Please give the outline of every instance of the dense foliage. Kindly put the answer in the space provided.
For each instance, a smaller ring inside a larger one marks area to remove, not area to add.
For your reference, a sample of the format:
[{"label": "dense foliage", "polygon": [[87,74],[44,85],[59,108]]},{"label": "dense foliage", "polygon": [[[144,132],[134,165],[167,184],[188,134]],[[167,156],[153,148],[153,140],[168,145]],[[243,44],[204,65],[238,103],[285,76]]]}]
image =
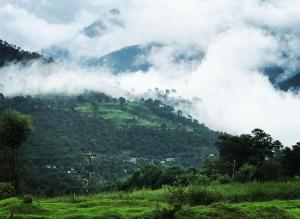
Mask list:
[{"label": "dense foliage", "polygon": [[[139,166],[151,162],[161,167],[175,164],[187,167],[199,166],[206,156],[216,152],[214,143],[217,138],[218,133],[212,131],[191,118],[185,117],[180,113],[176,112],[173,107],[164,104],[157,100],[140,100],[133,103],[122,98],[117,99],[100,93],[87,93],[79,96],[69,97],[60,96],[26,97],[0,98],[0,113],[12,108],[31,116],[35,131],[29,139],[23,152],[25,161],[23,174],[25,191],[32,191],[51,194],[77,192],[82,191],[86,168],[86,162],[83,155],[91,150],[97,157],[92,161],[93,185],[96,189],[99,184],[131,174]],[[1,173],[1,181],[6,180],[6,175]]]},{"label": "dense foliage", "polygon": [[230,176],[235,180],[244,182],[247,181],[257,180],[261,181],[276,180],[283,180],[296,177],[300,175],[299,162],[300,151],[299,148],[299,142],[291,148],[283,146],[278,140],[274,140],[270,135],[259,129],[254,129],[251,134],[243,134],[239,136],[224,135],[219,137],[219,139],[216,144],[219,152],[219,158],[208,160],[204,163],[203,170],[207,176],[212,176],[215,174],[220,174]]},{"label": "dense foliage", "polygon": [[[90,191],[116,190],[129,190],[148,187],[152,189],[159,188],[165,185],[207,185],[213,183],[228,183],[232,181],[246,182],[257,180],[262,181],[291,179],[300,175],[299,163],[300,147],[299,142],[293,148],[284,148],[282,144],[260,129],[254,129],[251,134],[243,134],[239,136],[235,136],[213,132],[190,117],[183,116],[181,111],[176,111],[172,106],[164,104],[160,101],[151,99],[132,101],[128,101],[123,97],[113,98],[102,93],[87,93],[71,97],[62,96],[20,97],[6,98],[0,94],[0,111],[4,112],[12,108],[31,116],[35,132],[30,138],[25,148],[22,152],[22,178],[25,191],[52,196],[57,194],[82,193],[84,186],[83,181],[86,176],[86,172],[90,167],[86,165],[85,154],[91,150],[96,156],[91,163],[92,181],[90,185]],[[10,172],[9,150],[3,146],[0,151],[1,161],[1,181],[9,181],[11,176]]]},{"label": "dense foliage", "polygon": [[21,48],[14,45],[12,45],[6,42],[7,41],[0,40],[0,67],[5,65],[6,64],[10,63],[14,63],[18,62],[25,63],[32,60],[36,60],[39,59],[45,62],[51,62],[54,60],[50,59],[47,59],[35,52],[30,52],[22,50]]},{"label": "dense foliage", "polygon": [[5,113],[1,118],[0,123],[0,147],[9,152],[3,155],[7,157],[8,163],[12,167],[8,169],[11,170],[13,177],[14,187],[17,193],[19,193],[19,164],[19,151],[21,146],[26,142],[28,137],[32,130],[32,128],[29,117],[26,116],[16,111],[10,110]]},{"label": "dense foliage", "polygon": [[153,189],[160,188],[165,185],[181,186],[194,185],[225,184],[232,182],[242,182],[242,183],[254,181],[264,182],[269,181],[282,181],[294,179],[298,179],[300,174],[300,142],[291,148],[283,148],[282,144],[260,129],[254,129],[251,134],[243,134],[239,136],[221,135],[216,143],[219,157],[207,157],[201,168],[196,169],[192,168],[188,169],[184,169],[180,167],[173,166],[163,169],[153,164],[146,165],[136,170],[127,180],[119,181],[110,185],[110,189],[127,190],[138,188],[149,188]]}]

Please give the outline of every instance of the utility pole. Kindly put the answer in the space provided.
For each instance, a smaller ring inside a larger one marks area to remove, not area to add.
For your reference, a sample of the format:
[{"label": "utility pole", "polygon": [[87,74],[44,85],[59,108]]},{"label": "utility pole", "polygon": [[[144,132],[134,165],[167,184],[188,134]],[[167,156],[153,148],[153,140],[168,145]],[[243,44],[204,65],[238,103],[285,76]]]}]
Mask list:
[{"label": "utility pole", "polygon": [[84,154],[84,156],[86,160],[86,172],[85,187],[85,193],[88,194],[89,190],[90,183],[91,173],[91,163],[92,159],[97,155],[90,152],[92,151],[89,151],[89,153]]},{"label": "utility pole", "polygon": [[233,167],[232,172],[232,178],[234,178],[236,171],[236,161],[235,158],[232,166]]}]

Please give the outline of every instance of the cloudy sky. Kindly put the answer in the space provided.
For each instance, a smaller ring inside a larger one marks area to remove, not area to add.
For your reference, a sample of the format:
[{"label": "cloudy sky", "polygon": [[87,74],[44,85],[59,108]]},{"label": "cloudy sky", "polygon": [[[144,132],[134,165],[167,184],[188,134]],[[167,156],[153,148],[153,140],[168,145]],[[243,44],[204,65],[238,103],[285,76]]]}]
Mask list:
[{"label": "cloudy sky", "polygon": [[[163,89],[176,89],[179,96],[191,100],[195,97],[201,98],[187,112],[213,129],[238,134],[246,132],[258,127],[264,129],[287,145],[291,145],[300,140],[300,96],[296,93],[279,91],[272,86],[267,77],[261,74],[260,69],[269,66],[280,66],[284,68],[286,77],[299,70],[300,33],[300,0],[255,0],[247,1],[225,0],[165,0],[161,1],[145,0],[29,0],[0,0],[0,38],[30,51],[42,51],[53,46],[68,48],[75,60],[87,57],[98,57],[126,46],[154,42],[158,42],[167,45],[164,49],[152,53],[149,58],[154,67],[146,73],[136,72],[115,76],[106,69],[88,70],[69,63],[60,63],[50,66],[42,66],[37,63],[24,69],[17,66],[10,66],[0,70],[1,91],[7,95],[51,93],[65,92],[71,94],[80,92],[86,89],[101,91],[114,95],[124,95],[134,89],[134,94],[139,95],[156,87]],[[170,61],[170,54],[175,51],[194,51],[201,51],[205,57],[196,64],[175,64]],[[92,38],[81,33],[84,28],[99,20],[111,24],[105,34]],[[112,21],[121,25],[113,25]]]}]

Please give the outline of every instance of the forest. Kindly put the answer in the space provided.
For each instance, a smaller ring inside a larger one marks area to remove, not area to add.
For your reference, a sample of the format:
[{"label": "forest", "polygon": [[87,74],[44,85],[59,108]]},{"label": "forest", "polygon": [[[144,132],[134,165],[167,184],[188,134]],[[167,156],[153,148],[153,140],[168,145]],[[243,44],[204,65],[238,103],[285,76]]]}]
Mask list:
[{"label": "forest", "polygon": [[[40,195],[54,195],[80,193],[84,191],[84,181],[86,177],[87,167],[92,175],[89,190],[93,192],[116,190],[130,190],[138,188],[147,188],[156,189],[166,185],[178,185],[185,186],[196,183],[210,183],[217,182],[221,183],[258,181],[260,182],[289,180],[300,175],[300,144],[296,143],[293,147],[284,147],[279,140],[275,140],[261,129],[254,129],[251,133],[238,136],[214,132],[190,117],[185,116],[180,112],[158,100],[146,99],[148,100],[129,101],[122,97],[116,98],[100,93],[87,93],[79,96],[69,97],[62,96],[34,97],[19,97],[7,98],[1,95],[2,129],[4,135],[1,139],[1,182],[12,182],[14,165],[12,161],[15,152],[10,149],[10,142],[5,138],[5,116],[16,113],[21,119],[23,114],[28,117],[32,131],[27,140],[18,144],[23,145],[18,152],[20,161],[22,165],[18,171],[22,180],[22,190]],[[89,152],[94,154],[91,166],[86,166],[85,155]]]},{"label": "forest", "polygon": [[[88,93],[82,95],[71,97],[62,96],[20,97],[7,98],[2,95],[0,102],[0,112],[4,113],[9,109],[13,109],[30,116],[32,125],[34,129],[21,151],[24,159],[22,173],[24,177],[24,190],[41,194],[54,190],[55,194],[68,194],[82,191],[85,175],[86,161],[83,155],[90,151],[96,154],[92,167],[93,178],[95,185],[95,191],[99,191],[107,183],[117,179],[129,176],[135,169],[144,164],[151,163],[163,168],[169,165],[178,165],[182,167],[199,167],[206,157],[217,153],[214,143],[219,133],[212,131],[199,122],[176,111],[173,107],[164,104],[160,101],[151,99],[131,101],[122,98],[113,98],[102,93]],[[4,148],[1,148],[1,181],[8,179],[10,167],[6,165],[5,157],[6,153]]]}]

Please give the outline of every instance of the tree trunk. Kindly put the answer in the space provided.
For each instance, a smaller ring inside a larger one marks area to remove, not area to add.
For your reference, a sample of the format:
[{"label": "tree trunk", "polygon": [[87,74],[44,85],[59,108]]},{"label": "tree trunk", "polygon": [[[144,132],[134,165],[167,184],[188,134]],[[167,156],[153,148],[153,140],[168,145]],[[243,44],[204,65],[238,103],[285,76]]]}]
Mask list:
[{"label": "tree trunk", "polygon": [[13,171],[14,183],[14,187],[17,195],[19,195],[20,192],[19,187],[19,181],[18,166],[18,152],[16,148],[14,148],[13,151]]}]

